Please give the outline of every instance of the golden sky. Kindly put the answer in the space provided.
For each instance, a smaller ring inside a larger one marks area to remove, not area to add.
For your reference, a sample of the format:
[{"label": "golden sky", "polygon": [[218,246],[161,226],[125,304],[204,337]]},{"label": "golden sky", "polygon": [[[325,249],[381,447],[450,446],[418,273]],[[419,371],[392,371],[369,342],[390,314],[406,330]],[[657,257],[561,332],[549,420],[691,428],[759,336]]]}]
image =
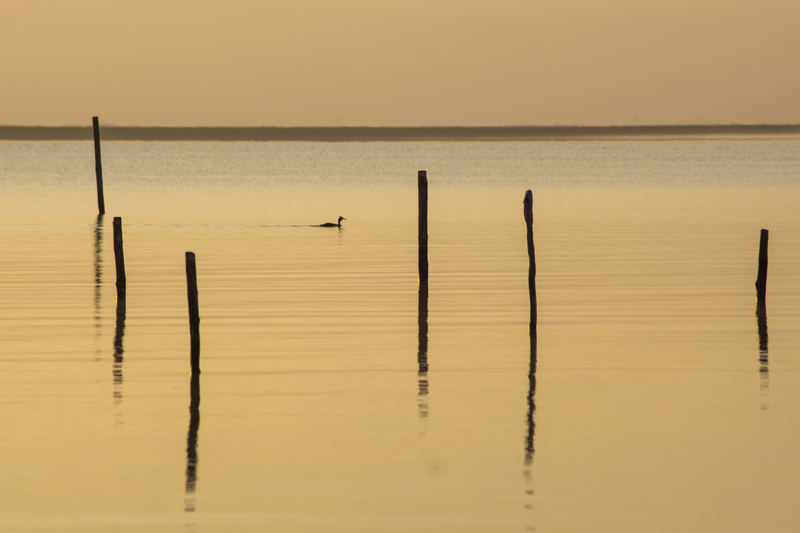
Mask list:
[{"label": "golden sky", "polygon": [[103,124],[185,126],[282,126],[571,125],[800,123],[800,0],[189,0],[0,0],[0,125],[81,125],[99,115]]}]

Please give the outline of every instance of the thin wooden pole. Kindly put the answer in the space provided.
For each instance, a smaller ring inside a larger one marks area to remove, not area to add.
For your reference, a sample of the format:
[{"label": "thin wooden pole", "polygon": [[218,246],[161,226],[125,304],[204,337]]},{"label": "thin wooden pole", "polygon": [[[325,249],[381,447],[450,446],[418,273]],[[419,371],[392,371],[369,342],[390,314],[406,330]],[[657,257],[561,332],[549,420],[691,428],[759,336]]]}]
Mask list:
[{"label": "thin wooden pole", "polygon": [[537,302],[535,282],[536,271],[535,254],[533,235],[532,191],[527,189],[524,199],[524,216],[526,224],[526,231],[527,247],[529,259],[529,268],[528,281],[530,300],[530,323],[531,331],[534,332],[537,324]]},{"label": "thin wooden pole", "polygon": [[419,278],[420,290],[424,289],[427,293],[428,281],[428,233],[427,229],[428,207],[428,185],[426,171],[421,169],[418,173],[418,192],[419,218],[418,222],[419,268]]},{"label": "thin wooden pole", "polygon": [[198,300],[198,293],[196,273],[196,260],[194,252],[186,252],[186,265],[187,287],[190,325],[191,345],[191,367],[192,375],[200,375],[200,369],[199,362],[200,354],[200,341],[199,324],[200,322]]},{"label": "thin wooden pole", "polygon": [[755,283],[757,294],[757,307],[765,307],[768,260],[768,243],[769,231],[766,229],[761,229],[760,236],[759,259],[757,279]]},{"label": "thin wooden pole", "polygon": [[100,143],[99,120],[96,115],[93,119],[94,146],[95,152],[96,173],[97,187],[97,191],[99,215],[104,215],[105,211],[103,185],[102,168]]},{"label": "thin wooden pole", "polygon": [[123,246],[122,226],[121,217],[114,217],[113,222],[113,236],[116,271],[116,284],[118,299],[120,296],[124,298],[126,294],[126,279],[124,259]]}]

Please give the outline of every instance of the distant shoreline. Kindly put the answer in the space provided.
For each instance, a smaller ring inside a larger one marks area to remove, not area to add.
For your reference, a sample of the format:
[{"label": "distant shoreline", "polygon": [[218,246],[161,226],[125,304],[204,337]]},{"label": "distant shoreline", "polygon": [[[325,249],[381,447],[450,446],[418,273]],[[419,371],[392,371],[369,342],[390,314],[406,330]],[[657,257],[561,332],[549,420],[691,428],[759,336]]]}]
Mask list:
[{"label": "distant shoreline", "polygon": [[[692,138],[792,137],[800,136],[800,125],[667,125],[663,126],[512,126],[490,127],[153,127],[101,126],[101,139],[109,141],[236,141],[277,142],[295,141],[306,142],[358,142],[483,141],[609,140],[640,139],[648,138],[662,140]],[[92,126],[0,126],[0,140],[35,141],[89,141],[93,139]]]}]

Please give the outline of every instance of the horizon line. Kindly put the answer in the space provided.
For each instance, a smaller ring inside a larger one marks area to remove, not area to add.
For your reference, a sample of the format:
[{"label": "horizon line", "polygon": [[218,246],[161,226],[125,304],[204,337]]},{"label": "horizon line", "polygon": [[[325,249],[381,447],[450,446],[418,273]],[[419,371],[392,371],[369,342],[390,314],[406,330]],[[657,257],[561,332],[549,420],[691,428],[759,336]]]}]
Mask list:
[{"label": "horizon line", "polygon": [[[567,125],[533,126],[526,125],[506,126],[133,126],[101,125],[101,135],[106,140],[139,141],[312,141],[321,142],[340,141],[497,141],[600,138],[653,137],[657,138],[727,136],[800,135],[800,124],[674,124],[670,125],[581,126]],[[92,125],[74,126],[34,126],[0,125],[0,140],[93,140]]]}]

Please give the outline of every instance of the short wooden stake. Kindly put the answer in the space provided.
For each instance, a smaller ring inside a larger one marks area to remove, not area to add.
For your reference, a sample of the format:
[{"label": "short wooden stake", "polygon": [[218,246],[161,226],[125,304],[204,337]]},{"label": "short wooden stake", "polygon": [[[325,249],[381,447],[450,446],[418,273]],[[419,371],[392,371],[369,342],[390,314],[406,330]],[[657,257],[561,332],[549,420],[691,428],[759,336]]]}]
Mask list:
[{"label": "short wooden stake", "polygon": [[96,116],[92,118],[93,122],[94,144],[95,154],[96,174],[98,203],[99,215],[104,215],[105,211],[103,185],[102,168],[100,143],[99,120]]},{"label": "short wooden stake", "polygon": [[116,285],[118,297],[122,296],[124,298],[126,294],[126,279],[124,259],[123,246],[122,226],[121,217],[114,217],[113,222],[113,237],[116,271]]},{"label": "short wooden stake", "polygon": [[769,231],[766,229],[761,229],[760,236],[760,242],[758,264],[758,270],[757,279],[755,283],[757,294],[757,306],[761,307],[765,306],[768,262],[768,243]]},{"label": "short wooden stake", "polygon": [[187,287],[190,325],[191,347],[191,367],[192,375],[198,375],[200,372],[199,360],[200,356],[200,341],[199,324],[200,322],[198,300],[198,291],[196,273],[196,260],[194,252],[186,252],[186,265]]},{"label": "short wooden stake", "polygon": [[529,266],[528,281],[530,301],[530,327],[534,332],[537,324],[537,302],[535,282],[536,270],[535,255],[533,233],[532,191],[527,189],[524,199],[524,216],[526,224],[526,231],[527,247],[529,259]]}]

